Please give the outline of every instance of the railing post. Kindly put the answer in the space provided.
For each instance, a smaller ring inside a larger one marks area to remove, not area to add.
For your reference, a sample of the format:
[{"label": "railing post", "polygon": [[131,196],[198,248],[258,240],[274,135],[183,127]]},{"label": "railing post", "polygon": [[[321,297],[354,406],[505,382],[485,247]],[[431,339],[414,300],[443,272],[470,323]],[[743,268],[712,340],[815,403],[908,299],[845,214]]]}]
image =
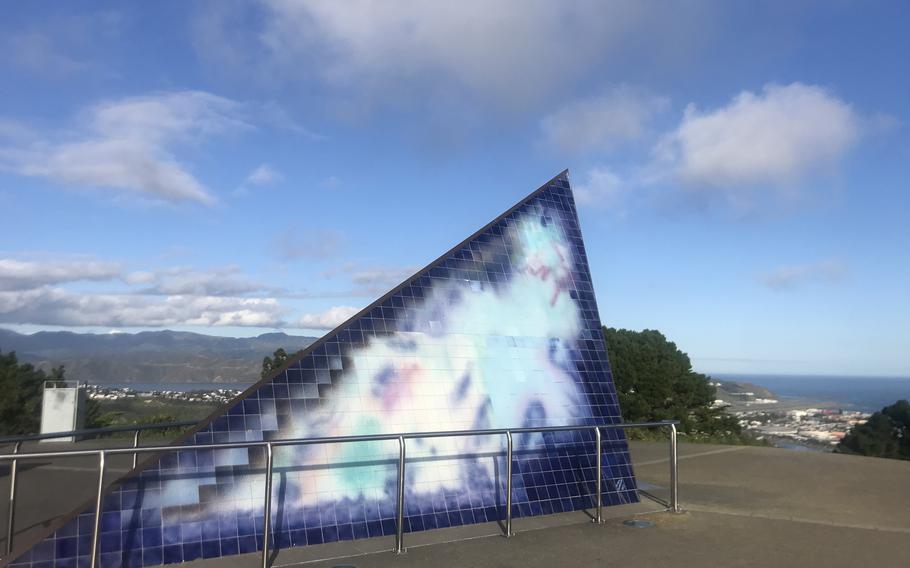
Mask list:
[{"label": "railing post", "polygon": [[506,431],[507,447],[507,460],[506,475],[507,479],[506,500],[506,538],[510,538],[513,534],[512,529],[512,470],[513,448],[513,439],[510,431]]},{"label": "railing post", "polygon": [[599,427],[594,427],[595,436],[596,456],[596,517],[592,521],[598,524],[602,524],[603,520],[602,513],[602,442],[601,433]]},{"label": "railing post", "polygon": [[403,541],[404,515],[405,479],[405,461],[406,451],[405,440],[403,436],[398,437],[400,449],[398,473],[397,519],[396,528],[396,547],[395,551],[398,555],[404,552]]},{"label": "railing post", "polygon": [[269,564],[269,547],[271,523],[271,502],[272,494],[273,450],[272,445],[269,441],[266,445],[266,469],[265,492],[263,535],[262,562],[262,568],[268,568]]},{"label": "railing post", "polygon": [[99,565],[98,558],[100,554],[99,546],[100,544],[99,540],[101,519],[102,515],[102,501],[104,484],[105,464],[105,450],[99,450],[99,464],[98,481],[95,506],[95,513],[92,536],[92,540],[90,568],[95,568]]},{"label": "railing post", "polygon": [[[10,488],[7,533],[5,556],[11,555],[13,541],[15,517],[15,512],[17,485],[17,466],[18,460],[14,459],[11,464],[10,477]],[[13,453],[18,454],[21,448],[22,441],[16,441]]]},{"label": "railing post", "polygon": [[[133,444],[133,448],[137,448],[139,444],[139,439],[141,430],[136,429],[134,435]],[[132,467],[134,470],[137,466],[137,461],[138,453],[133,451],[132,458]]]},{"label": "railing post", "polygon": [[676,513],[680,512],[678,501],[678,465],[677,442],[677,430],[675,424],[670,424],[670,445],[669,449],[670,453],[670,504],[669,511]]}]

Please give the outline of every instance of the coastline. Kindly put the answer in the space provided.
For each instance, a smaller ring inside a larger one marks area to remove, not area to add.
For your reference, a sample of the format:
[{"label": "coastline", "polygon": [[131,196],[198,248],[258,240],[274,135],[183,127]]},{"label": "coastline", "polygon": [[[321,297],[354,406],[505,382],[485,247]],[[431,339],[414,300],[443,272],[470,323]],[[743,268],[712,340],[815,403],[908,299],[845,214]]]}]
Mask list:
[{"label": "coastline", "polygon": [[[717,397],[714,404],[738,418],[740,425],[759,439],[766,440],[774,446],[799,451],[833,451],[842,438],[857,424],[864,423],[873,412],[902,398],[905,386],[910,392],[910,381],[848,377],[843,378],[780,376],[774,377],[750,375],[715,375],[711,384],[716,387]],[[878,384],[893,388],[891,392],[876,393],[881,400],[888,400],[878,408],[869,403],[869,393],[863,389],[867,382],[878,380]],[[817,396],[795,395],[794,392],[810,392],[814,390],[820,391]],[[779,392],[776,388],[783,382],[789,382],[785,387],[787,394]],[[831,390],[842,392],[841,396],[824,396]]]}]

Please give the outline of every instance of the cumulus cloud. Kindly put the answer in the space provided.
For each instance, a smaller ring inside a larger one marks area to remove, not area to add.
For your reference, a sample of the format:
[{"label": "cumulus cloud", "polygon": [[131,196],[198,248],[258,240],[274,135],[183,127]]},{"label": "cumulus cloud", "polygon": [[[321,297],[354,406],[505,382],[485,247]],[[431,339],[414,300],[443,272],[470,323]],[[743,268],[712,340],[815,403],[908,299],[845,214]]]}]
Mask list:
[{"label": "cumulus cloud", "polygon": [[251,294],[272,292],[263,284],[249,279],[238,266],[216,267],[209,270],[197,270],[187,267],[175,267],[157,271],[130,274],[134,283],[151,284],[142,290],[138,293],[154,295],[236,296],[243,296]]},{"label": "cumulus cloud", "polygon": [[541,120],[540,128],[546,144],[560,150],[574,152],[594,150],[609,150],[621,144],[639,140],[646,134],[650,122],[655,115],[667,109],[670,100],[629,86],[620,86],[609,91],[602,96],[569,102]]},{"label": "cumulus cloud", "polygon": [[414,267],[366,267],[368,268],[358,269],[350,273],[351,281],[357,285],[376,287],[385,287],[390,288],[401,283],[406,278],[413,275],[418,270]]},{"label": "cumulus cloud", "polygon": [[760,185],[786,187],[814,173],[835,167],[860,138],[862,121],[851,106],[824,88],[796,82],[785,86],[773,84],[766,85],[760,93],[745,91],[739,94],[725,107],[701,112],[693,104],[688,106],[678,127],[664,136],[656,149],[657,167],[660,172],[688,184],[725,190]]},{"label": "cumulus cloud", "polygon": [[[156,327],[177,325],[282,327],[286,324],[285,317],[290,311],[278,302],[284,291],[267,287],[251,279],[237,266],[217,267],[205,270],[177,267],[125,272],[120,263],[103,261],[87,257],[75,259],[34,259],[0,258],[0,323],[63,326]],[[74,290],[69,284],[92,282],[115,292],[94,291],[82,286]]]},{"label": "cumulus cloud", "polygon": [[825,260],[817,262],[799,265],[783,266],[778,268],[761,278],[762,282],[771,289],[780,291],[794,288],[806,283],[814,281],[833,282],[841,280],[846,275],[846,266],[838,260]]},{"label": "cumulus cloud", "polygon": [[273,184],[281,181],[285,178],[281,173],[268,164],[264,163],[253,170],[246,178],[244,182],[245,185],[263,186]]},{"label": "cumulus cloud", "polygon": [[323,312],[312,314],[306,314],[302,316],[297,320],[296,327],[311,329],[333,329],[348,319],[360,310],[349,306],[334,306]]},{"label": "cumulus cloud", "polygon": [[0,291],[0,323],[66,326],[157,327],[180,325],[280,327],[284,325],[283,317],[287,310],[273,298],[245,298],[177,295],[159,298],[130,294],[82,294],[55,287],[44,286],[36,289],[13,291]]},{"label": "cumulus cloud", "polygon": [[48,261],[44,262],[28,261],[6,258],[0,258],[0,290],[24,290],[41,286],[81,281],[102,281],[109,280],[119,277],[122,267],[117,263],[92,260]]},{"label": "cumulus cloud", "polygon": [[400,104],[403,98],[452,102],[466,97],[483,102],[494,101],[509,108],[520,107],[560,90],[566,81],[580,77],[595,64],[614,59],[631,46],[641,47],[641,42],[627,42],[647,28],[651,34],[688,27],[681,17],[673,21],[658,7],[632,0],[590,1],[509,0],[430,3],[413,0],[386,2],[363,0],[342,3],[302,0],[263,0],[256,5],[215,3],[200,11],[194,25],[194,41],[201,55],[223,68],[241,69],[247,73],[260,73],[265,81],[288,80],[301,75],[301,67],[312,69],[306,79],[316,76],[345,94],[358,93],[367,101]]},{"label": "cumulus cloud", "polygon": [[348,262],[336,267],[325,271],[321,274],[324,278],[331,279],[341,276],[347,278],[352,285],[352,290],[345,292],[345,296],[358,296],[375,297],[388,291],[402,282],[417,271],[417,267],[409,266],[388,266],[366,265],[356,262]]},{"label": "cumulus cloud", "polygon": [[175,157],[177,148],[200,144],[217,135],[232,131],[252,128],[242,105],[234,101],[202,91],[179,91],[124,98],[91,106],[81,113],[74,134],[60,134],[50,139],[33,142],[23,148],[0,148],[0,167],[23,175],[47,178],[71,185],[109,188],[169,202],[188,201],[211,205],[216,199],[209,189],[192,174],[187,166]]},{"label": "cumulus cloud", "polygon": [[604,207],[614,206],[627,187],[622,178],[609,168],[602,166],[597,166],[587,171],[582,182],[574,185],[574,193],[578,203]]}]

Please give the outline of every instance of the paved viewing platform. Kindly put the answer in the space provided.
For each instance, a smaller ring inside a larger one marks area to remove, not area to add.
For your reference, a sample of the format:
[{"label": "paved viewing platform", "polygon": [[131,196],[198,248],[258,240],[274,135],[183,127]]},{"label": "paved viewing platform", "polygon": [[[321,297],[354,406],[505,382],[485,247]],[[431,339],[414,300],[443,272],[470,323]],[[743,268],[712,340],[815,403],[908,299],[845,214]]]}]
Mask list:
[{"label": "paved viewing platform", "polygon": [[[604,508],[605,522],[601,527],[591,523],[588,512],[514,519],[515,537],[506,540],[496,523],[405,534],[406,554],[393,554],[394,538],[370,539],[277,551],[272,561],[275,567],[304,563],[317,568],[347,565],[362,567],[418,567],[505,566],[546,567],[570,565],[619,566],[910,566],[910,462],[770,448],[689,444],[679,444],[680,503],[685,512],[678,514],[665,513],[657,500],[668,499],[667,443],[632,442],[631,447],[636,474],[644,493],[641,504]],[[22,464],[16,525],[18,542],[41,529],[50,514],[63,513],[92,495],[95,474],[93,458],[74,458],[65,463]],[[239,556],[186,563],[194,568],[258,566],[259,555]],[[654,526],[639,529],[622,523],[631,519],[649,520]],[[125,471],[130,458],[123,456],[122,463],[111,464],[119,473]],[[0,470],[5,478],[0,486],[6,488],[8,466]],[[71,445],[54,444],[54,449]]]}]

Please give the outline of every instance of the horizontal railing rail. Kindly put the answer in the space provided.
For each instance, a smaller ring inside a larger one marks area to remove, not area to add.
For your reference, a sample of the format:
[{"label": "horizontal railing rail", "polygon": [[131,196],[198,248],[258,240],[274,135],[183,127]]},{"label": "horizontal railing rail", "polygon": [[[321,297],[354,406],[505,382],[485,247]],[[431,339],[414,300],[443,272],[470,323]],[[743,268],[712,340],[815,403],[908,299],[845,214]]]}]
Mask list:
[{"label": "horizontal railing rail", "polygon": [[84,429],[68,431],[0,437],[0,445],[14,444],[18,442],[35,441],[67,437],[81,437],[101,435],[124,432],[129,432],[178,428],[183,428],[196,425],[199,421],[184,421],[179,422],[155,424],[137,425],[130,425],[90,429]]},{"label": "horizontal railing rail", "polygon": [[[670,498],[668,511],[679,513],[677,463],[677,421],[659,421],[595,425],[561,426],[530,428],[488,429],[423,432],[327,437],[282,439],[265,441],[230,442],[202,444],[151,446],[127,448],[94,449],[20,453],[0,455],[0,463],[11,460],[15,466],[18,460],[87,456],[98,456],[98,482],[96,496],[90,567],[98,567],[100,515],[104,490],[104,478],[107,456],[133,453],[135,469],[135,456],[140,453],[164,453],[197,450],[213,450],[255,448],[266,448],[266,472],[264,502],[263,547],[261,554],[261,566],[268,568],[271,525],[271,490],[273,470],[273,448],[290,446],[397,440],[399,444],[398,481],[395,552],[400,553],[404,551],[403,541],[406,439],[502,435],[506,437],[507,479],[505,537],[512,537],[512,513],[511,509],[513,434],[562,432],[592,430],[595,434],[596,468],[596,515],[592,522],[602,524],[602,443],[601,430],[669,427],[670,457]],[[11,478],[11,512],[14,506],[15,469]],[[7,542],[7,557],[10,553],[10,538]]]},{"label": "horizontal railing rail", "polygon": [[[133,449],[138,447],[141,432],[152,430],[159,430],[190,427],[196,425],[198,421],[184,421],[169,423],[123,426],[34,434],[16,436],[0,437],[0,446],[13,444],[13,456],[23,456],[20,452],[23,442],[48,440],[67,437],[83,437],[104,435],[125,432],[133,432]],[[12,549],[15,521],[15,507],[17,487],[18,457],[13,457],[10,469],[10,488],[5,556],[9,556]],[[132,468],[136,467],[138,454],[133,451]]]}]

